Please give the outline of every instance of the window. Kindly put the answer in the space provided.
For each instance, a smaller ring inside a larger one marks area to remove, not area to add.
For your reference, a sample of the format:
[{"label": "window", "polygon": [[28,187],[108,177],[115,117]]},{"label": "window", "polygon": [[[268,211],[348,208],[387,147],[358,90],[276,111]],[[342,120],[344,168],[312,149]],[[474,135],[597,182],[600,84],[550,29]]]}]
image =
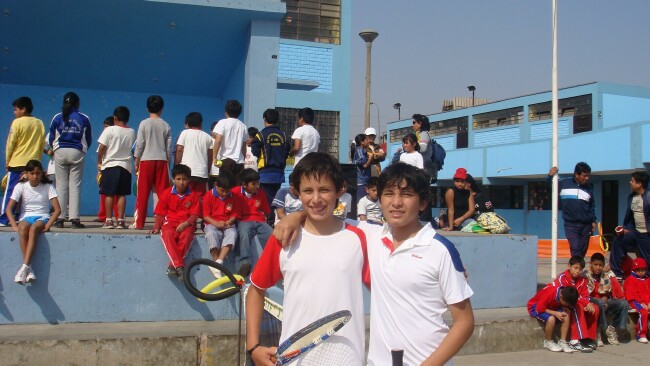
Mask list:
[{"label": "window", "polygon": [[[326,152],[333,156],[338,160],[339,152],[339,139],[340,111],[334,111],[314,110],[314,126],[319,132],[321,139],[319,147],[319,152]],[[277,107],[280,117],[280,121],[277,126],[282,130],[286,132],[289,137],[293,134],[293,131],[298,127],[297,122],[297,118],[299,109],[295,108],[283,108]]]},{"label": "window", "polygon": [[473,129],[479,129],[497,127],[519,124],[523,122],[523,107],[512,108],[479,114],[473,115]]},{"label": "window", "polygon": [[[524,200],[523,190],[524,186],[496,185],[488,185],[484,186],[479,183],[484,197],[491,202],[495,209],[522,209]],[[441,208],[446,207],[444,199],[445,192],[450,188],[444,187],[432,187],[432,207]]]},{"label": "window", "polygon": [[[558,117],[573,117],[573,133],[575,134],[592,130],[592,94],[577,96],[558,100]],[[551,101],[547,102],[529,105],[529,121],[534,122],[552,119],[552,106]]]},{"label": "window", "polygon": [[402,138],[409,133],[413,133],[414,132],[411,126],[406,127],[393,130],[390,131],[390,143],[394,143],[396,142],[400,143],[402,142]]},{"label": "window", "polygon": [[529,210],[550,210],[552,205],[551,198],[551,188],[548,183],[544,182],[531,182],[528,186],[528,204]]},{"label": "window", "polygon": [[341,4],[340,0],[283,0],[286,4],[287,13],[281,24],[281,38],[292,39],[332,44],[340,44],[341,12]]}]

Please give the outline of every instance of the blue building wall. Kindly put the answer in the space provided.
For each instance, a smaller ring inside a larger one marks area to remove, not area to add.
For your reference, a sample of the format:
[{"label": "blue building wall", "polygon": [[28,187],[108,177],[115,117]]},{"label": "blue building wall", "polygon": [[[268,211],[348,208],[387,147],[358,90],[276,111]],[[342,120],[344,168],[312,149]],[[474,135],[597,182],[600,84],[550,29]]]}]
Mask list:
[{"label": "blue building wall", "polygon": [[[573,134],[574,117],[561,117],[558,121],[559,143],[558,147],[560,176],[571,176],[576,162],[585,161],[591,166],[598,217],[602,219],[602,203],[604,199],[617,199],[602,196],[602,181],[613,180],[618,182],[618,221],[622,223],[629,186],[629,174],[636,170],[645,169],[650,160],[650,150],[643,142],[650,138],[650,88],[645,88],[604,83],[593,83],[559,90],[559,99],[588,94],[592,94],[592,131]],[[438,175],[438,186],[451,186],[451,181],[456,168],[464,167],[475,177],[481,178],[484,184],[507,185],[522,185],[527,190],[528,182],[543,182],[551,164],[551,120],[528,122],[528,105],[551,101],[551,92],[546,92],[496,102],[469,108],[429,115],[431,122],[466,116],[469,121],[469,147],[457,149],[455,134],[436,136],[436,140],[448,151],[444,169]],[[507,217],[513,232],[536,235],[542,238],[550,238],[550,211],[529,211],[526,195],[523,209],[496,210]],[[474,130],[472,125],[473,115],[510,108],[522,106],[524,111],[522,124]],[[388,124],[389,133],[395,129],[412,126],[409,119]],[[388,149],[391,154],[399,147],[399,143],[389,143]],[[560,217],[559,234],[563,238],[563,224]]]}]

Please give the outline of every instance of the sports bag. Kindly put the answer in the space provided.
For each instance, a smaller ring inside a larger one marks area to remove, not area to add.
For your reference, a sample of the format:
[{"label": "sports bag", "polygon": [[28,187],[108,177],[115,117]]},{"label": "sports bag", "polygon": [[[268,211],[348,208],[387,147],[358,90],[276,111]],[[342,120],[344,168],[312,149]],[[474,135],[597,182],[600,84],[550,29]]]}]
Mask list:
[{"label": "sports bag", "polygon": [[507,224],[506,220],[494,212],[486,212],[479,215],[476,221],[482,227],[490,232],[494,234],[505,234],[509,232],[510,228]]},{"label": "sports bag", "polygon": [[446,157],[446,152],[444,148],[433,139],[431,139],[429,143],[429,148],[427,149],[431,151],[431,158],[434,169],[442,170],[444,165],[444,161]]}]

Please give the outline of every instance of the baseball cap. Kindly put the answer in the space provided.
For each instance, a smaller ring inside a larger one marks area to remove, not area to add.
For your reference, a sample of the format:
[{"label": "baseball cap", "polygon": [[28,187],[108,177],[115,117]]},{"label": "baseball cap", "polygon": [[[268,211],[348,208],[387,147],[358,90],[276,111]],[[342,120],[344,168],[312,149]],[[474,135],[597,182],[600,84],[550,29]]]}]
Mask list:
[{"label": "baseball cap", "polygon": [[376,136],[377,134],[375,129],[371,127],[370,127],[366,129],[364,133],[366,135],[374,135]]},{"label": "baseball cap", "polygon": [[637,258],[633,260],[632,270],[647,268],[647,264],[645,260],[642,258]]},{"label": "baseball cap", "polygon": [[467,178],[467,170],[464,168],[458,168],[455,173],[453,177],[453,179],[459,179],[466,180]]}]

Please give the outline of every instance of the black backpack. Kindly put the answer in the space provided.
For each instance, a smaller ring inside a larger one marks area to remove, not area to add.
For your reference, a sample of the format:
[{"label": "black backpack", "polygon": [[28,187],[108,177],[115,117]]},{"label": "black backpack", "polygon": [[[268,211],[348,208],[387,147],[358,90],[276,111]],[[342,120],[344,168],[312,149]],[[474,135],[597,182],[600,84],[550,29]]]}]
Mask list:
[{"label": "black backpack", "polygon": [[444,148],[433,139],[430,139],[429,146],[427,150],[432,151],[430,156],[432,163],[434,169],[437,169],[437,171],[442,170],[444,165],[444,161],[446,157],[446,152]]}]

